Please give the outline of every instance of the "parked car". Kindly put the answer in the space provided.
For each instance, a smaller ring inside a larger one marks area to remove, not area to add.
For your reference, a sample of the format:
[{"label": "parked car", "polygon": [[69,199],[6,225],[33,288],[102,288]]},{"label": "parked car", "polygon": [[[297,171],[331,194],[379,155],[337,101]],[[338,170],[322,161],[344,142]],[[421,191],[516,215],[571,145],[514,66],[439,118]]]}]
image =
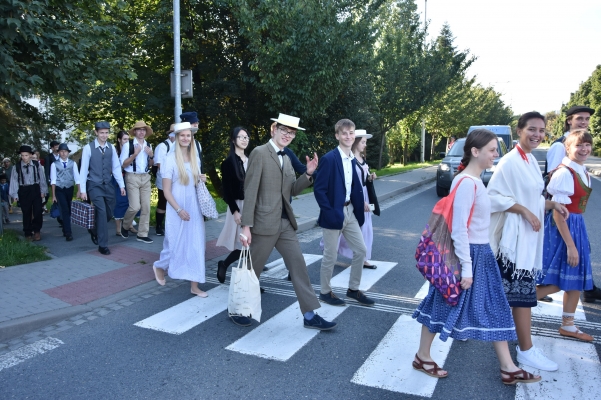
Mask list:
[{"label": "parked car", "polygon": [[498,136],[502,138],[508,150],[513,150],[514,144],[511,127],[507,125],[481,125],[479,126],[471,126],[468,130],[468,135],[472,131],[476,129],[486,129],[493,132]]},{"label": "parked car", "polygon": [[[436,179],[436,192],[439,197],[448,196],[450,187],[456,171],[461,161],[466,138],[461,138],[456,141],[440,163],[438,167]],[[503,139],[497,136],[498,144],[498,151],[499,157],[495,159],[493,167],[482,172],[480,177],[486,187],[501,157],[507,154],[508,150]]]}]

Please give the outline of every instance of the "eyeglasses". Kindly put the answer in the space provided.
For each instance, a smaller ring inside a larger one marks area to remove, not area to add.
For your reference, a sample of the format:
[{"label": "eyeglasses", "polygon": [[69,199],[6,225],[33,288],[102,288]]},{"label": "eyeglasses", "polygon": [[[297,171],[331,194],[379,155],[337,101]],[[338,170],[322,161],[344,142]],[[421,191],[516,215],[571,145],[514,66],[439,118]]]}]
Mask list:
[{"label": "eyeglasses", "polygon": [[296,131],[286,129],[281,126],[277,129],[279,129],[283,136],[295,137],[296,133]]},{"label": "eyeglasses", "polygon": [[237,136],[237,140],[238,139],[242,141],[249,141],[249,137],[247,136]]}]

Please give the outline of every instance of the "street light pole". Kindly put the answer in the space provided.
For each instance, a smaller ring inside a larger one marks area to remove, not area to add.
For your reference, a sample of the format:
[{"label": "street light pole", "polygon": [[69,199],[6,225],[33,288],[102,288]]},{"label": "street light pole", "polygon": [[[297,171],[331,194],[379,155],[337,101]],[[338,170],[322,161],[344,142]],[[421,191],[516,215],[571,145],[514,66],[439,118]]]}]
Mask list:
[{"label": "street light pole", "polygon": [[175,118],[175,122],[177,123],[181,122],[180,116],[182,112],[181,101],[181,70],[180,47],[180,5],[179,0],[173,0],[173,16],[174,50],[174,80],[175,86],[174,90],[175,94],[175,106],[174,110]]},{"label": "street light pole", "polygon": [[[425,162],[425,118],[422,118],[421,131],[421,145],[420,158],[420,162],[423,163]],[[425,0],[424,24],[424,28],[426,36],[426,40],[427,38],[427,33],[426,29],[427,23],[427,0]]]}]

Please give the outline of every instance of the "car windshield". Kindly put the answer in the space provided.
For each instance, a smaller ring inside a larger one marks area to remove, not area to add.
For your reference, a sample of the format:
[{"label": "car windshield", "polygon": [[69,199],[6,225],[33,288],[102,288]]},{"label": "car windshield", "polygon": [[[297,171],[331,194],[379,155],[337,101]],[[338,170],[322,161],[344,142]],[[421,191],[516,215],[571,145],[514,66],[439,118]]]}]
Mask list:
[{"label": "car windshield", "polygon": [[465,143],[465,139],[458,139],[453,145],[449,152],[445,155],[455,157],[462,157],[463,155],[463,150]]}]

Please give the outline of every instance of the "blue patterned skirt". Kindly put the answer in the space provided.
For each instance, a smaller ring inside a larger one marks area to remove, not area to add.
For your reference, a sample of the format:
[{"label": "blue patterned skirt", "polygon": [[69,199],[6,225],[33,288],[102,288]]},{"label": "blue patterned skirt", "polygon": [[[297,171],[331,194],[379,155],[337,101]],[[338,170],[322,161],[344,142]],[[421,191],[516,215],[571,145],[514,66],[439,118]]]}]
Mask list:
[{"label": "blue patterned skirt", "polygon": [[579,264],[574,267],[570,266],[567,262],[567,247],[553,219],[553,213],[548,213],[545,218],[544,233],[543,268],[544,278],[539,279],[539,284],[548,285],[557,285],[561,290],[568,291],[574,290],[580,291],[593,289],[593,284],[592,269],[590,255],[591,250],[588,236],[584,220],[582,214],[571,214],[566,222],[579,255]]},{"label": "blue patterned skirt", "polygon": [[457,306],[451,306],[446,303],[437,289],[431,285],[428,293],[412,316],[419,322],[428,327],[431,333],[440,333],[440,339],[445,342],[449,336],[455,339],[471,339],[487,341],[508,341],[517,339],[512,315],[504,291],[499,269],[494,255],[489,244],[470,244],[470,251],[473,268],[473,283],[470,289],[461,292]]}]

